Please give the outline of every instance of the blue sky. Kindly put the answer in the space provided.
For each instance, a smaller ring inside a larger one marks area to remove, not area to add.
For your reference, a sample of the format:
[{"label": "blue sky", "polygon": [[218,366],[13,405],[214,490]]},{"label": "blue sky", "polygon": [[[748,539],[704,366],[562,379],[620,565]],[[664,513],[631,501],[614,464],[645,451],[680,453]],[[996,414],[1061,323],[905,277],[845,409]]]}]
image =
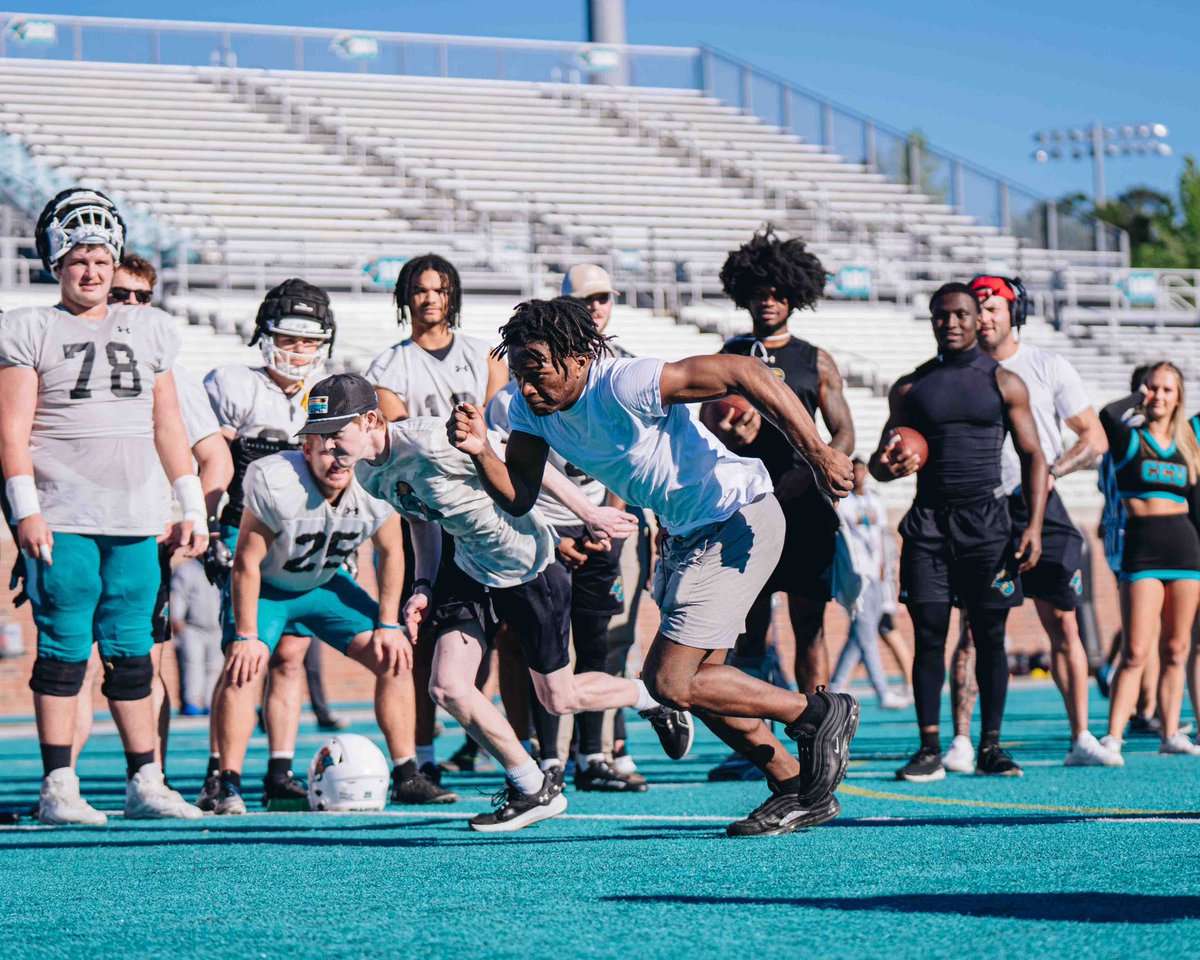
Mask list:
[{"label": "blue sky", "polygon": [[[1195,39],[1200,36],[1200,4],[1194,0],[1142,0],[1135,4],[1103,0],[1013,0],[1004,3],[877,0],[809,2],[774,0],[628,0],[629,42],[677,45],[710,44],[902,129],[921,128],[934,144],[1051,195],[1091,187],[1091,166],[1084,160],[1038,166],[1031,161],[1033,130],[1098,120],[1107,123],[1162,122],[1170,127],[1173,157],[1118,159],[1107,165],[1110,195],[1131,184],[1145,183],[1173,194],[1184,154],[1200,155],[1199,71]],[[79,0],[11,6],[29,12],[188,19],[574,40],[585,36],[584,0],[447,0],[438,4],[411,0],[270,3],[257,0],[213,0],[198,6],[140,0],[118,3]]]}]

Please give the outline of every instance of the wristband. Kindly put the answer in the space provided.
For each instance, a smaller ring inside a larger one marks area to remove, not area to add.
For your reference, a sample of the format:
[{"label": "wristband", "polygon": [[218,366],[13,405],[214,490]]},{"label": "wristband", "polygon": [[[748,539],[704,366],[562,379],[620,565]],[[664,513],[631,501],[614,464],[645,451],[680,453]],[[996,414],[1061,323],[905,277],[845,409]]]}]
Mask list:
[{"label": "wristband", "polygon": [[423,587],[429,591],[431,595],[433,591],[433,582],[427,578],[420,578],[415,580],[412,585],[412,589],[414,592],[419,588]]},{"label": "wristband", "polygon": [[258,634],[237,633],[233,642],[253,640],[259,640]]},{"label": "wristband", "polygon": [[5,491],[11,510],[13,520],[19,522],[24,519],[42,512],[34,478],[32,475],[20,475],[10,478],[5,485]]},{"label": "wristband", "polygon": [[191,521],[197,531],[206,529],[207,512],[203,490],[199,477],[194,474],[187,474],[176,479],[172,485],[172,490],[181,509],[182,518],[185,522]]},{"label": "wristband", "polygon": [[394,624],[379,622],[376,625],[376,629],[389,630],[399,630],[403,628],[398,624]]}]

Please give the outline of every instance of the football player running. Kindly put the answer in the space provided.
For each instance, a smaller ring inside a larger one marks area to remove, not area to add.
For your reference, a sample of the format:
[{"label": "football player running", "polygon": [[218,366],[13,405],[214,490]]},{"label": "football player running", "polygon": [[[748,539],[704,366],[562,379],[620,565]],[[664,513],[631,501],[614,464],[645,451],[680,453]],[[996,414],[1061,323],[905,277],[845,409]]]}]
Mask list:
[{"label": "football player running", "polygon": [[[208,395],[233,456],[234,472],[227,503],[220,516],[220,540],[214,543],[206,562],[216,582],[226,581],[242,517],[244,476],[255,459],[296,448],[293,438],[304,422],[307,388],[316,380],[332,351],[337,326],[326,291],[294,277],[269,290],[258,310],[250,346],[259,345],[264,360],[261,366],[230,364],[217,367],[204,379]],[[269,750],[268,770],[264,782],[263,804],[278,809],[307,809],[306,785],[291,772],[301,708],[304,659],[312,637],[286,635],[273,647],[264,706]],[[214,693],[211,752],[205,783],[197,801],[202,810],[212,810],[218,800],[220,762],[216,742],[217,714],[224,698]]]},{"label": "football player running", "polygon": [[151,619],[160,580],[156,542],[167,521],[159,490],[160,462],[183,512],[178,541],[186,556],[198,555],[207,545],[204,496],[191,459],[171,369],[180,345],[174,319],[160,311],[107,303],[115,267],[123,252],[126,228],[114,204],[100,192],[77,187],[62,191],[48,203],[38,220],[35,242],[45,268],[59,281],[60,302],[53,307],[28,307],[6,313],[0,326],[0,460],[38,634],[37,653],[31,680],[44,770],[38,815],[42,823],[104,824],[107,817],[82,799],[71,759],[78,697],[94,641],[101,649],[105,693],[124,746],[127,770],[125,814],[128,818],[199,817],[201,812],[169,788],[155,756],[155,727],[152,709]]},{"label": "football player running", "polygon": [[[315,636],[379,674],[411,671],[412,649],[399,621],[404,562],[400,519],[387,504],[368,495],[355,480],[353,468],[337,463],[329,435],[377,404],[369,385],[357,396],[338,389],[344,378],[330,378],[310,397],[308,409],[335,413],[313,416],[301,431],[302,449],[270,455],[248,465],[243,486],[243,509],[231,583],[231,598],[224,615],[225,682],[220,686],[216,728],[221,767],[214,811],[218,814],[242,814],[246,809],[241,793],[241,771],[253,727],[258,681],[285,633]],[[379,562],[379,602],[373,600],[342,566],[366,539],[372,540]]]}]

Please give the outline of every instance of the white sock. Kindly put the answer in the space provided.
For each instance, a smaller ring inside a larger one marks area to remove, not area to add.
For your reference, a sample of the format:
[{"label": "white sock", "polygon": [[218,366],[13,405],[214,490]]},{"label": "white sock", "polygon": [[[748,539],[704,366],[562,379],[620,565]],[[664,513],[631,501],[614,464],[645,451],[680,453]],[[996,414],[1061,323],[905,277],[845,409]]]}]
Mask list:
[{"label": "white sock", "polygon": [[269,759],[286,759],[291,760],[294,756],[294,751],[271,751],[269,754]]},{"label": "white sock", "polygon": [[409,762],[415,761],[415,756],[405,756],[407,757],[392,758],[392,762],[393,768],[400,767]]},{"label": "white sock", "polygon": [[640,679],[636,679],[632,681],[636,686],[638,691],[638,698],[634,708],[639,712],[655,708],[661,705],[649,694],[644,682]]},{"label": "white sock", "polygon": [[581,769],[586,769],[591,763],[605,761],[607,757],[603,752],[585,755],[577,752],[576,757],[576,765]]},{"label": "white sock", "polygon": [[416,756],[418,768],[424,767],[427,764],[436,765],[436,753],[434,744],[425,746],[419,745],[416,748]]},{"label": "white sock", "polygon": [[536,761],[530,760],[517,767],[506,771],[507,778],[525,794],[532,794],[539,790],[544,782],[545,776]]},{"label": "white sock", "polygon": [[539,762],[539,768],[544,772],[549,770],[554,767],[558,767],[562,766],[562,762],[557,758],[547,758]]}]

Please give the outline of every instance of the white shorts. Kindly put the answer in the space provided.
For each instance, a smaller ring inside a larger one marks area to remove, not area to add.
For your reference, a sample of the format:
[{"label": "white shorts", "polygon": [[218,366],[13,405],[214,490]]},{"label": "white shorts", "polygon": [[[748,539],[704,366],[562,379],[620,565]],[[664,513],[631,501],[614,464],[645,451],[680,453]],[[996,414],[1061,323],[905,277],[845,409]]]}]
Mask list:
[{"label": "white shorts", "polygon": [[768,495],[748,505],[724,521],[705,526],[684,537],[666,537],[655,570],[652,593],[661,611],[660,634],[682,645],[704,649],[731,649],[744,631],[747,614],[776,567],[781,554],[785,531],[784,513],[774,495]]}]

